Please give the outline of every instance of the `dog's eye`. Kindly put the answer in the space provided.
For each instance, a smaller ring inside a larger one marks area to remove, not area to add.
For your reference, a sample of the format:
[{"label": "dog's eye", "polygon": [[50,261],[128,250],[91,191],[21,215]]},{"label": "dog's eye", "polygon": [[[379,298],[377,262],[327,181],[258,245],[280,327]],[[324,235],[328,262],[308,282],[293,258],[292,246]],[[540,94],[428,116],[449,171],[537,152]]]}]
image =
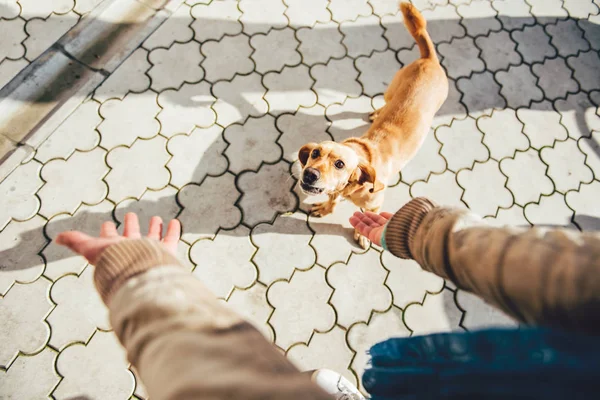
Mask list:
[{"label": "dog's eye", "polygon": [[319,150],[315,149],[316,150],[313,150],[311,155],[313,159],[316,159],[320,154]]},{"label": "dog's eye", "polygon": [[343,161],[341,160],[337,160],[334,165],[337,169],[341,169],[344,168],[345,165]]}]

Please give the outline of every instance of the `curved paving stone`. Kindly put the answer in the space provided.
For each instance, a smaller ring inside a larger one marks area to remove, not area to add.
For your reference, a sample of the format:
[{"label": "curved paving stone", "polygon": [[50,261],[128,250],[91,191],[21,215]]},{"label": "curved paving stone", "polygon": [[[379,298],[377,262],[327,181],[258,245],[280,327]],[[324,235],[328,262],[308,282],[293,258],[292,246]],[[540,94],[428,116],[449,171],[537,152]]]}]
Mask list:
[{"label": "curved paving stone", "polygon": [[[361,95],[365,82],[365,77],[361,77],[354,65],[354,60],[347,57],[340,60],[330,60],[326,65],[318,64],[310,68],[310,73],[315,81],[313,89],[317,94],[318,99],[318,103],[326,107],[335,103],[343,103],[347,97],[357,97]],[[358,67],[364,59],[356,60]],[[362,88],[358,81],[364,83]]]},{"label": "curved paving stone", "polygon": [[579,147],[582,152],[586,155],[586,165],[590,167],[594,173],[596,179],[600,178],[600,131],[594,131],[590,138],[581,138],[578,142]]},{"label": "curved paving stone", "polygon": [[463,94],[457,89],[456,82],[450,78],[448,83],[449,85],[449,89],[448,96],[440,109],[433,119],[432,127],[436,128],[442,125],[450,125],[453,119],[463,119],[467,117],[467,111],[464,105],[460,101]]},{"label": "curved paving stone", "polygon": [[0,18],[7,19],[7,20],[12,19],[18,17],[21,11],[18,0],[7,0],[3,2],[3,6],[0,12]]},{"label": "curved paving stone", "polygon": [[589,184],[583,184],[578,191],[570,191],[566,194],[565,199],[568,206],[575,211],[574,220],[581,229],[585,231],[596,231],[600,230],[600,206],[597,201],[598,197],[600,194],[600,182],[596,181],[593,181]]},{"label": "curved paving stone", "polygon": [[128,198],[140,198],[146,189],[158,190],[166,186],[169,182],[170,175],[165,166],[170,157],[166,149],[167,140],[163,137],[158,136],[149,140],[138,140],[130,147],[119,147],[112,150],[106,157],[106,162],[111,168],[110,172],[106,175],[105,180],[109,187],[108,198],[116,203]]},{"label": "curved paving stone", "polygon": [[274,342],[274,333],[273,329],[267,322],[273,312],[273,308],[269,304],[267,300],[267,287],[256,282],[252,287],[246,290],[234,289],[229,298],[227,304],[258,329],[270,342]]},{"label": "curved paving stone", "polygon": [[128,93],[123,100],[111,99],[101,105],[99,112],[104,120],[99,124],[97,128],[101,135],[100,145],[107,149],[112,149],[118,146],[131,146],[137,138],[149,139],[157,135],[162,127],[155,117],[159,114],[160,108],[157,103],[155,94],[150,92],[142,94]]},{"label": "curved paving stone", "polygon": [[280,279],[289,280],[294,270],[307,270],[316,262],[315,250],[309,245],[313,235],[308,227],[306,214],[296,213],[291,215],[278,215],[273,224],[259,224],[252,231],[251,235],[253,242],[258,248],[253,257],[253,261],[257,265],[259,272],[259,279],[262,283],[269,284]]},{"label": "curved paving stone", "polygon": [[369,96],[374,96],[378,94],[383,94],[386,90],[397,72],[401,66],[398,62],[393,51],[388,50],[384,52],[374,52],[368,57],[360,57],[356,59],[356,66],[360,73],[358,79],[361,83],[365,94]]},{"label": "curved paving stone", "polygon": [[548,17],[567,17],[568,15],[566,11],[562,6],[562,0],[527,0],[531,6],[531,10],[534,15],[537,14],[542,15]]},{"label": "curved paving stone", "polygon": [[383,29],[380,24],[379,18],[373,15],[366,17],[362,16],[353,21],[346,21],[341,23],[339,28],[344,36],[342,42],[346,46],[348,56],[355,57],[362,55],[369,55],[373,51],[384,51],[387,47],[387,42],[383,36]]},{"label": "curved paving stone", "polygon": [[328,7],[332,15],[332,19],[338,22],[355,20],[361,16],[365,17],[372,14],[372,9],[368,3],[368,0],[330,0]]},{"label": "curved paving stone", "polygon": [[570,17],[575,18],[587,18],[591,15],[595,15],[600,12],[600,8],[597,4],[592,1],[566,0],[563,3],[563,8],[565,8],[569,14]]},{"label": "curved paving stone", "polygon": [[502,160],[500,164],[500,169],[508,178],[507,186],[514,197],[517,204],[523,206],[529,203],[538,203],[541,195],[550,195],[554,189],[554,184],[546,174],[548,166],[541,161],[539,153],[532,148],[524,152],[518,150],[513,158],[507,158]]},{"label": "curved paving stone", "polygon": [[[414,39],[407,30],[402,21],[398,8],[395,8],[393,15],[386,15],[380,18],[381,23],[385,30],[384,35],[388,43],[389,47],[393,50],[410,49],[415,43]],[[429,34],[433,37],[431,31],[429,31],[431,27],[428,27]],[[459,18],[456,13],[456,18]]]},{"label": "curved paving stone", "polygon": [[0,87],[3,87],[9,82],[23,69],[29,65],[29,62],[23,58],[17,60],[3,59],[5,60],[0,62]]},{"label": "curved paving stone", "polygon": [[564,126],[560,123],[561,119],[561,115],[553,109],[552,103],[545,101],[538,103],[532,103],[531,109],[523,108],[517,109],[517,116],[524,125],[523,133],[528,137],[532,147],[536,149],[540,149],[547,146],[552,146],[556,140],[561,141],[567,139],[568,135],[567,131]]},{"label": "curved paving stone", "polygon": [[309,108],[300,107],[296,113],[292,114],[283,114],[278,117],[276,121],[277,128],[282,132],[277,141],[282,147],[284,152],[283,157],[286,161],[293,162],[297,160],[298,151],[304,144],[312,142],[320,143],[319,142],[332,139],[327,132],[329,123],[325,117],[325,108],[319,104]]},{"label": "curved paving stone", "polygon": [[300,106],[309,107],[315,104],[317,100],[316,94],[310,89],[315,81],[311,78],[307,67],[303,65],[295,67],[284,67],[281,72],[270,72],[265,75],[263,79],[264,86],[269,90],[263,97],[269,104],[269,110],[276,115],[286,111],[296,111]]},{"label": "curved paving stone", "polygon": [[240,0],[237,7],[243,12],[239,19],[243,25],[243,31],[249,35],[259,33],[266,33],[272,28],[279,29],[288,26],[288,20],[285,15],[286,5],[280,0]]},{"label": "curved paving stone", "polygon": [[567,58],[567,62],[574,71],[574,76],[581,86],[583,90],[589,91],[597,89],[600,89],[600,77],[599,73],[600,65],[600,57],[596,51],[589,51],[587,52],[581,52],[576,56]]},{"label": "curved paving stone", "polygon": [[208,40],[219,40],[225,35],[233,36],[242,32],[242,24],[238,21],[242,14],[238,7],[237,2],[231,1],[215,1],[208,4],[197,4],[192,7],[191,14],[194,19],[191,26],[195,33],[195,38],[199,43],[203,43]]},{"label": "curved paving stone", "polygon": [[[239,226],[232,230],[221,230],[213,240],[205,239],[196,241],[190,250],[190,258],[201,267],[194,269],[193,274],[197,277],[217,296],[225,299],[229,297],[234,288],[247,289],[253,285],[257,278],[257,269],[250,260],[256,249],[249,239],[249,229],[243,226]],[[228,254],[232,257],[223,258],[222,254]]]},{"label": "curved paving stone", "polygon": [[476,47],[473,39],[467,36],[466,37],[453,39],[448,43],[442,43],[438,45],[438,50],[442,57],[441,63],[446,69],[448,76],[456,79],[462,77],[468,77],[474,72],[482,72],[486,69],[483,61],[479,58],[480,50]]},{"label": "curved paving stone", "polygon": [[[356,355],[352,361],[351,367],[357,376],[362,377],[363,373],[367,366],[369,360],[368,351],[373,345],[377,343],[392,337],[409,337],[410,333],[403,321],[402,311],[393,307],[385,313],[374,313],[367,324],[363,322],[353,325],[348,331],[347,338],[350,348],[355,351]],[[364,391],[364,387],[362,387],[362,379],[359,379],[360,388]]]},{"label": "curved paving stone", "polygon": [[532,203],[529,204],[524,207],[524,213],[529,222],[535,225],[555,227],[563,227],[575,228],[571,221],[573,217],[573,211],[565,204],[565,196],[555,191],[551,196],[542,196],[538,204]]},{"label": "curved paving stone", "polygon": [[40,207],[40,200],[35,194],[43,184],[40,175],[42,165],[38,162],[34,160],[20,166],[16,169],[4,180],[0,184],[0,231],[13,219],[17,221],[24,221],[31,218],[36,214]]},{"label": "curved paving stone", "polygon": [[461,325],[468,330],[473,330],[486,329],[492,327],[515,328],[518,326],[517,322],[493,306],[485,302],[477,296],[459,289],[456,295],[456,303],[464,312],[464,316]]},{"label": "curved paving stone", "polygon": [[[457,11],[455,5],[446,3],[445,1],[440,1],[432,10],[431,8],[422,10],[422,14],[428,23],[427,29],[434,43],[438,44],[451,41],[454,38],[460,38],[466,36],[466,31],[461,23],[461,18]],[[406,31],[406,27],[400,27]],[[399,16],[396,18],[400,19],[403,17]]]},{"label": "curved paving stone", "polygon": [[[273,305],[275,309],[269,320],[276,332],[276,344],[283,349],[287,349],[293,344],[302,342],[307,343],[314,331],[321,332],[329,331],[334,325],[336,317],[333,307],[328,303],[333,290],[326,282],[324,269],[317,265],[306,271],[296,271],[289,281],[278,281],[271,285],[266,293],[269,303]],[[312,296],[304,296],[309,289]]]},{"label": "curved paving stone", "polygon": [[347,328],[356,322],[367,322],[373,311],[384,312],[392,305],[392,295],[389,289],[384,285],[388,272],[381,264],[379,259],[380,253],[370,250],[363,254],[352,254],[347,263],[335,263],[327,271],[327,281],[334,289],[331,303],[336,311],[338,324]]},{"label": "curved paving stone", "polygon": [[506,107],[506,100],[500,95],[501,87],[494,79],[494,75],[488,71],[473,74],[470,78],[460,78],[457,82],[457,87],[459,91],[463,93],[462,101],[467,107],[469,115],[476,117],[482,115],[490,115],[493,109],[502,109]]},{"label": "curved paving stone", "polygon": [[532,73],[528,65],[523,64],[519,66],[512,66],[506,71],[500,71],[496,73],[496,78],[502,87],[501,93],[507,100],[508,107],[515,109],[522,106],[529,107],[532,101],[541,101],[545,95],[537,85],[537,79]]},{"label": "curved paving stone", "polygon": [[285,28],[280,30],[271,30],[266,34],[259,34],[255,35],[250,39],[250,43],[254,51],[252,55],[255,65],[256,72],[265,73],[271,71],[280,71],[285,66],[293,67],[301,63],[302,58],[300,54],[297,50],[299,44],[295,37],[295,31],[289,28]]},{"label": "curved paving stone", "polygon": [[471,168],[475,161],[484,162],[489,158],[489,150],[483,145],[482,141],[484,136],[477,127],[475,119],[470,118],[463,120],[454,120],[450,126],[443,126],[437,129],[436,134],[437,139],[442,143],[441,154],[447,161],[449,170],[457,171],[463,168]]},{"label": "curved paving stone", "polygon": [[[222,136],[222,128],[216,125],[206,129],[198,128],[194,129],[190,135],[178,135],[171,138],[167,145],[167,149],[172,156],[166,165],[171,175],[170,183],[176,187],[180,188],[189,183],[201,183],[207,175],[214,176],[220,175],[226,171],[228,165],[228,161],[224,155],[224,151],[227,145]],[[189,161],[194,159],[194,163]]]},{"label": "curved paving stone", "polygon": [[[0,379],[3,383],[0,387],[0,397],[8,399],[16,398],[21,399],[37,399],[46,397],[61,379],[54,370],[54,366],[57,354],[49,348],[45,348],[39,353],[34,356],[21,356],[16,359],[8,370],[0,372]],[[35,383],[30,379],[35,376]]]},{"label": "curved paving stone", "polygon": [[508,30],[520,29],[526,25],[532,25],[536,22],[530,12],[530,5],[524,0],[492,0],[492,7],[498,11],[498,15],[497,17],[501,22],[504,28]]},{"label": "curved paving stone", "polygon": [[520,54],[516,50],[516,44],[510,37],[509,33],[503,30],[496,32],[490,32],[490,35],[477,37],[475,40],[477,47],[481,49],[481,58],[485,62],[487,70],[494,71],[507,69],[511,65],[519,65],[522,61]]},{"label": "curved paving stone", "polygon": [[24,56],[26,51],[25,47],[22,43],[27,37],[25,30],[25,21],[17,18],[12,20],[0,20],[0,31],[5,32],[10,32],[10,34],[3,35],[0,39],[0,63],[6,59],[16,60]]},{"label": "curved paving stone", "polygon": [[138,48],[134,53],[121,64],[94,92],[94,99],[103,102],[111,98],[123,99],[127,93],[132,92],[138,93],[143,92],[149,88],[151,83],[149,76],[145,74],[152,66],[148,60],[148,51]]},{"label": "curved paving stone", "polygon": [[389,14],[396,14],[398,11],[398,5],[393,2],[386,0],[369,0],[369,4],[370,4],[375,14],[382,17]]},{"label": "curved paving stone", "polygon": [[286,0],[285,3],[287,6],[285,13],[289,21],[290,27],[313,27],[318,22],[327,22],[331,20],[331,12],[327,9],[328,1],[326,0]]},{"label": "curved paving stone", "polygon": [[517,41],[517,50],[521,55],[524,61],[528,63],[541,62],[546,58],[551,58],[556,56],[556,50],[550,45],[550,38],[544,31],[543,26],[539,25],[534,26],[527,26],[520,30],[514,31],[510,34],[516,43]]},{"label": "curved paving stone", "polygon": [[255,73],[245,76],[238,75],[231,81],[222,81],[215,84],[212,91],[217,99],[212,108],[217,115],[217,121],[221,126],[226,127],[232,123],[245,121],[250,116],[257,117],[266,114],[269,110],[269,106],[264,97],[267,91],[261,82],[261,76]]},{"label": "curved paving stone", "polygon": [[[152,88],[159,92],[165,89],[178,89],[185,82],[190,83],[194,83],[198,82],[204,78],[204,71],[200,66],[204,58],[200,51],[200,45],[193,41],[185,44],[175,43],[168,49],[158,48],[151,51],[148,57],[152,67],[146,72],[152,80]],[[217,3],[229,3],[227,2],[214,2]]]},{"label": "curved paving stone", "polygon": [[414,158],[410,160],[406,166],[401,170],[402,180],[407,183],[411,184],[419,180],[427,180],[431,173],[441,173],[445,171],[447,166],[446,161],[440,154],[441,144],[437,141],[433,132],[429,132],[426,137],[421,147],[418,151]]},{"label": "curved paving stone", "polygon": [[559,20],[554,24],[546,25],[545,29],[551,38],[551,44],[558,49],[558,54],[563,57],[577,54],[581,51],[585,51],[589,50],[589,44],[583,37],[584,32],[578,27],[576,21],[572,19],[565,20]]},{"label": "curved paving stone", "polygon": [[381,256],[382,265],[390,272],[384,284],[390,288],[393,298],[393,304],[402,309],[413,303],[419,303],[423,301],[426,293],[438,293],[444,288],[444,280],[440,277],[432,273],[423,270],[419,264],[413,260],[408,260],[395,257],[388,252],[383,252]]},{"label": "curved paving stone", "polygon": [[541,150],[540,155],[542,160],[548,165],[548,169],[547,173],[554,183],[557,190],[563,193],[571,189],[578,190],[580,183],[589,183],[593,178],[593,174],[589,167],[584,163],[585,159],[585,155],[580,151],[575,140],[567,139],[565,142],[556,142],[553,148],[545,148]]},{"label": "curved paving stone", "polygon": [[518,119],[515,111],[510,109],[500,110],[494,110],[491,117],[483,116],[477,120],[477,125],[484,134],[483,142],[490,151],[491,156],[497,160],[507,157],[512,157],[516,150],[526,150],[529,146],[529,141],[523,133],[524,126]]},{"label": "curved paving stone", "polygon": [[334,104],[328,107],[325,114],[327,118],[331,123],[328,131],[332,136],[334,140],[339,142],[351,137],[361,137],[366,131],[370,123],[368,120],[368,114],[374,110],[371,103],[371,99],[365,96],[355,98],[347,98],[343,104]]},{"label": "curved paving stone", "polygon": [[250,58],[253,49],[251,48],[249,39],[244,34],[232,37],[228,36],[223,37],[219,42],[209,41],[203,43],[201,50],[205,57],[202,62],[202,66],[205,72],[205,79],[213,83],[219,80],[230,80],[237,74],[248,74],[254,70],[254,64]]},{"label": "curved paving stone", "polygon": [[562,117],[560,123],[566,127],[570,137],[577,140],[582,137],[590,137],[593,131],[600,131],[600,117],[597,111],[597,107],[591,102],[589,97],[583,92],[569,95],[564,99],[559,99],[554,102],[554,107],[558,110]]},{"label": "curved paving stone", "polygon": [[211,87],[205,82],[201,82],[197,84],[184,84],[179,90],[168,89],[160,93],[157,99],[158,105],[162,108],[156,117],[160,125],[160,133],[165,136],[170,137],[176,134],[183,133],[189,134],[195,127],[201,127],[205,128],[210,126],[215,122],[216,118],[214,110],[210,107],[216,99],[211,95]]},{"label": "curved paving stone", "polygon": [[0,350],[0,367],[7,368],[20,352],[29,355],[43,349],[50,336],[50,329],[44,319],[53,306],[48,297],[50,282],[44,279],[39,279],[31,284],[16,284],[0,301],[0,317],[4,324],[0,332],[0,339],[2,343]]},{"label": "curved paving stone", "polygon": [[457,183],[455,174],[448,170],[441,174],[430,174],[428,181],[418,181],[411,186],[410,193],[412,197],[427,197],[440,204],[444,204],[444,205],[464,208],[465,204],[461,200],[463,194],[463,190]]},{"label": "curved paving stone", "polygon": [[243,125],[234,124],[225,129],[224,138],[229,144],[224,153],[230,161],[229,170],[236,174],[248,169],[256,171],[263,162],[270,163],[276,162],[280,159],[282,151],[276,142],[280,134],[275,125],[275,118],[269,115],[259,118],[250,117]]},{"label": "curved paving stone", "polygon": [[500,21],[496,18],[497,12],[489,1],[481,0],[473,0],[468,4],[462,4],[457,7],[458,14],[463,18],[461,22],[466,27],[468,35],[472,37],[487,35],[492,31],[498,31],[502,28]]},{"label": "curved paving stone", "polygon": [[235,178],[232,174],[225,174],[218,177],[207,177],[200,186],[194,184],[185,186],[179,191],[177,198],[183,209],[178,218],[182,224],[183,230],[182,239],[190,244],[201,238],[213,238],[219,229],[231,229],[235,227],[241,222],[242,214],[236,203],[241,194],[236,187],[234,182]]},{"label": "curved paving stone", "polygon": [[579,91],[579,85],[573,78],[573,72],[567,65],[563,58],[556,58],[554,59],[546,59],[543,64],[534,64],[532,67],[533,73],[539,78],[538,85],[544,92],[545,98],[552,100],[559,98],[564,97],[569,93],[575,93]]},{"label": "curved paving stone", "polygon": [[75,4],[75,0],[56,0],[40,3],[35,0],[19,0],[19,4],[21,5],[21,14],[29,18],[34,17],[45,18],[49,17],[51,13],[64,14],[72,10]]},{"label": "curved paving stone", "polygon": [[297,200],[290,191],[295,184],[288,171],[289,165],[283,161],[273,165],[264,164],[259,168],[257,172],[245,172],[239,175],[238,182],[238,186],[242,193],[239,205],[244,212],[244,222],[251,226],[253,226],[260,222],[268,222],[272,221],[276,214],[291,211],[296,207]]},{"label": "curved paving stone", "polygon": [[22,42],[26,49],[26,57],[30,60],[34,60],[56,42],[64,34],[78,22],[80,16],[73,12],[69,12],[65,14],[52,14],[46,19],[37,19],[39,18],[30,19],[25,26],[28,37]]},{"label": "curved paving stone", "polygon": [[37,193],[42,202],[39,214],[49,218],[59,213],[73,213],[83,203],[92,205],[100,203],[107,195],[109,189],[103,179],[107,174],[110,168],[105,164],[106,152],[98,147],[88,152],[75,151],[67,160],[57,159],[52,160],[45,164],[41,171],[41,176],[45,183]]},{"label": "curved paving stone", "polygon": [[466,189],[462,199],[473,212],[483,217],[496,215],[498,208],[509,208],[513,203],[513,197],[510,191],[505,188],[507,178],[501,172],[497,162],[494,160],[489,160],[484,163],[476,162],[471,170],[467,169],[462,170],[457,173],[457,180],[461,187]]},{"label": "curved paving stone", "polygon": [[93,267],[85,268],[81,276],[68,275],[61,278],[52,286],[50,293],[53,302],[57,304],[46,319],[50,326],[52,331],[49,343],[57,349],[62,349],[68,344],[76,342],[87,342],[98,327],[104,330],[110,330],[110,325],[108,319],[108,310],[95,289],[93,279]]},{"label": "curved paving stone", "polygon": [[174,42],[183,43],[189,42],[194,36],[194,31],[190,26],[193,20],[190,6],[184,3],[174,12],[172,16],[163,23],[144,41],[143,46],[147,49],[152,49],[160,47],[165,48],[169,48]]},{"label": "curved paving stone", "polygon": [[133,393],[135,386],[135,381],[133,375],[128,369],[128,364],[125,353],[114,333],[97,331],[87,345],[79,344],[68,347],[59,354],[56,366],[58,372],[64,377],[56,388],[53,394],[58,398],[65,399],[71,398],[84,393],[93,398],[129,398]]},{"label": "curved paving stone", "polygon": [[310,28],[305,27],[301,28],[296,31],[296,36],[300,43],[298,49],[302,56],[303,63],[307,65],[313,65],[317,63],[325,63],[332,58],[343,58],[346,54],[346,50],[342,43],[343,36],[338,29],[339,25],[332,21],[330,22],[317,22],[314,27]]},{"label": "curved paving stone", "polygon": [[484,218],[487,222],[493,226],[501,227],[505,227],[507,226],[511,227],[515,226],[520,227],[527,227],[532,226],[525,217],[523,207],[516,204],[508,209],[499,209],[497,215],[494,217],[486,217]]},{"label": "curved paving stone", "polygon": [[578,25],[584,32],[584,36],[594,50],[600,50],[600,30],[597,29],[597,26],[600,22],[600,14],[590,16],[588,20],[582,20],[578,21]]},{"label": "curved paving stone", "polygon": [[412,332],[413,335],[423,335],[436,332],[447,331],[457,331],[461,330],[459,326],[463,312],[458,308],[454,298],[454,292],[448,290],[444,290],[437,294],[427,294],[422,304],[414,303],[405,308],[404,315],[404,320],[407,326]]}]

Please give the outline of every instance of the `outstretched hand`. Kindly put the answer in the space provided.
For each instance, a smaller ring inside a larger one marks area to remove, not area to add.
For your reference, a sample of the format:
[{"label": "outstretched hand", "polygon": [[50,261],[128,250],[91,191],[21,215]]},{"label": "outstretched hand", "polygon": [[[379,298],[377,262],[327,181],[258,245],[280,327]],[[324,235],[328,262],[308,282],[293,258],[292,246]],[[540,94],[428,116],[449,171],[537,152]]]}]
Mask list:
[{"label": "outstretched hand", "polygon": [[[125,216],[123,236],[119,235],[113,222],[104,222],[100,231],[100,237],[93,237],[78,231],[69,231],[60,233],[55,240],[57,244],[62,245],[83,256],[92,264],[96,264],[103,250],[111,245],[127,239],[137,239],[141,238],[140,229],[138,218],[135,213],[127,213]],[[177,246],[181,233],[181,226],[179,220],[171,220],[168,226],[166,235],[162,238],[163,224],[162,219],[157,216],[153,216],[150,221],[147,238],[160,241],[166,249],[175,255],[177,250]]]},{"label": "outstretched hand", "polygon": [[350,222],[354,228],[358,230],[361,234],[369,239],[373,243],[381,246],[381,241],[382,235],[388,222],[392,217],[393,213],[384,212],[380,214],[376,214],[371,212],[361,213],[363,212],[355,212],[353,216],[350,218]]}]

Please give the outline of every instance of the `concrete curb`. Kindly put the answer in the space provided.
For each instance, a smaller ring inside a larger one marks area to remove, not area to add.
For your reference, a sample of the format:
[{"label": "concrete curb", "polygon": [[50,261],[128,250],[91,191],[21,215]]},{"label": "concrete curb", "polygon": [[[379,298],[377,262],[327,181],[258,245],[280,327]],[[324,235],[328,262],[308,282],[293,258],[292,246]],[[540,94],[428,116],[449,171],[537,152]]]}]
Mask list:
[{"label": "concrete curb", "polygon": [[171,15],[184,0],[106,0],[97,7],[19,74],[0,91],[0,183],[19,165],[29,160],[35,151],[80,104]]}]

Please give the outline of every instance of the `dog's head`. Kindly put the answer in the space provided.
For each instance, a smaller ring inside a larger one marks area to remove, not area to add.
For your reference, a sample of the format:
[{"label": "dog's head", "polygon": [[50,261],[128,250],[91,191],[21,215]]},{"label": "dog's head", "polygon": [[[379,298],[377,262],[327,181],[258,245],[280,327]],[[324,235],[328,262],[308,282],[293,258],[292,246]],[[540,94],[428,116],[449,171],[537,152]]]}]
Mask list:
[{"label": "dog's head", "polygon": [[331,193],[342,190],[350,183],[362,185],[371,185],[370,192],[376,192],[382,190],[385,186],[377,180],[375,168],[361,157],[354,148],[346,144],[329,141],[318,143],[310,143],[305,145],[299,150],[298,158],[302,167],[302,172],[300,178],[300,187],[304,193],[314,195],[325,193]]}]

